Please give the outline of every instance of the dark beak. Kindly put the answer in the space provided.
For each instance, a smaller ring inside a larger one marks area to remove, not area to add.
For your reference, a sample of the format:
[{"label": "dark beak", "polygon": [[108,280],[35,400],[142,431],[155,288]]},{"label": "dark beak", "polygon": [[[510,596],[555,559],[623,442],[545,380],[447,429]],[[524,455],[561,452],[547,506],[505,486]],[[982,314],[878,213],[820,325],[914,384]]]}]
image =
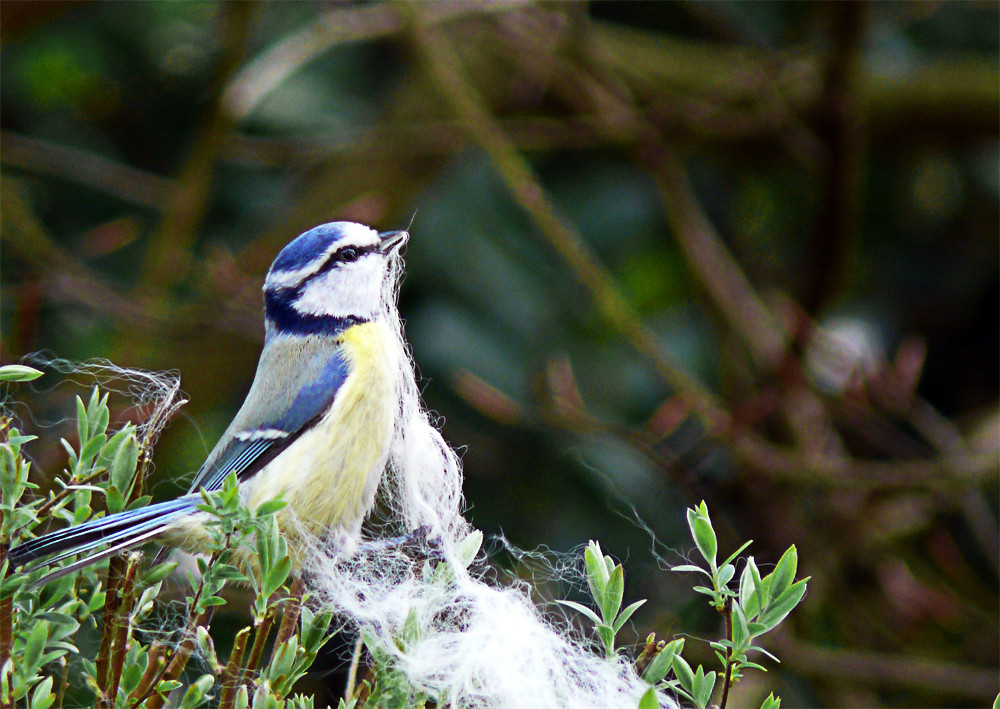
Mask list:
[{"label": "dark beak", "polygon": [[380,242],[379,249],[383,254],[388,254],[400,248],[405,244],[409,237],[408,231],[403,230],[384,232],[379,233]]}]

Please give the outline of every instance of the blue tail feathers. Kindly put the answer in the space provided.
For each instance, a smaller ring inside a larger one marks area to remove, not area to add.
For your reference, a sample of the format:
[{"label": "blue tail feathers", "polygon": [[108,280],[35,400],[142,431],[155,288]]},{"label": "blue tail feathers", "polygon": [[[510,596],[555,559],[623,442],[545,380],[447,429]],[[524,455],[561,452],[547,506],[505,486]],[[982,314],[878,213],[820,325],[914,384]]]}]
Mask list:
[{"label": "blue tail feathers", "polygon": [[[197,494],[183,497],[112,515],[46,534],[40,537],[23,542],[9,551],[8,558],[12,567],[21,566],[51,555],[57,554],[45,563],[51,564],[77,554],[87,554],[104,545],[111,545],[116,552],[138,545],[164,530],[177,518],[193,512],[202,499]],[[94,562],[107,555],[101,553],[94,555]]]}]

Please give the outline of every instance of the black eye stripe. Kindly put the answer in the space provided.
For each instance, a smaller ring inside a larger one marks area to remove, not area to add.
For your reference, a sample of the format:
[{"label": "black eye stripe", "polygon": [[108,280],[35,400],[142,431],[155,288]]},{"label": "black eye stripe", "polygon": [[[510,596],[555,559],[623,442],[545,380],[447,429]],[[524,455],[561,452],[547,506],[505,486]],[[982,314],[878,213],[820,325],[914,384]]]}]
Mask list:
[{"label": "black eye stripe", "polygon": [[329,261],[338,262],[352,262],[357,260],[361,257],[376,250],[376,246],[346,246],[332,253]]},{"label": "black eye stripe", "polygon": [[[303,283],[326,273],[341,263],[350,263],[358,260],[365,255],[376,251],[377,247],[374,245],[370,246],[346,246],[337,250],[330,255],[320,268],[306,278]],[[346,254],[350,258],[343,258]],[[353,252],[353,257],[350,257]]]}]

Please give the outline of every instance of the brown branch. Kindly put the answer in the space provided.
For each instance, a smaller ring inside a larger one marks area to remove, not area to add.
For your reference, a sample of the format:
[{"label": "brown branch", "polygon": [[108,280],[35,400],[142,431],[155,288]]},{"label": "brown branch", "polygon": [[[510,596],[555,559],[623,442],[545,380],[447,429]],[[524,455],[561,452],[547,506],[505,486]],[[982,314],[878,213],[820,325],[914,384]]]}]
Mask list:
[{"label": "brown branch", "polygon": [[211,606],[195,618],[188,626],[188,637],[181,641],[170,661],[162,671],[151,679],[145,694],[137,696],[131,707],[139,707],[146,700],[145,709],[162,709],[165,703],[165,698],[156,691],[156,687],[164,680],[170,680],[177,679],[183,671],[195,647],[194,633],[197,627],[206,627],[214,614],[215,606]]},{"label": "brown branch", "polygon": [[0,189],[0,217],[2,221],[1,239],[13,250],[7,253],[21,258],[41,275],[47,298],[84,306],[95,312],[112,315],[120,323],[136,325],[160,337],[165,337],[183,327],[210,328],[243,336],[259,327],[259,318],[247,311],[242,300],[231,293],[221,299],[217,284],[211,282],[198,303],[184,303],[158,289],[148,289],[140,294],[121,294],[121,288],[100,278],[52,239],[32,213],[20,185],[5,178]]},{"label": "brown branch", "polygon": [[127,202],[161,210],[168,203],[176,185],[170,180],[97,155],[88,151],[77,149],[10,131],[1,131],[0,136],[0,159],[5,166],[63,179],[95,189]]},{"label": "brown branch", "polygon": [[841,282],[853,239],[860,219],[866,145],[864,118],[860,110],[857,76],[864,33],[865,3],[828,3],[825,8],[833,14],[833,46],[827,66],[823,91],[817,104],[816,133],[824,145],[823,166],[824,199],[816,219],[810,254],[804,268],[805,278],[801,299],[804,310],[815,314],[828,302]]},{"label": "brown branch", "polygon": [[855,681],[869,683],[878,687],[892,686],[933,691],[987,703],[993,701],[999,688],[996,668],[976,667],[946,661],[939,658],[919,658],[910,654],[896,655],[857,649],[835,649],[800,641],[779,633],[773,640],[776,654],[780,656],[783,664],[798,672],[809,676],[826,678],[836,682]]},{"label": "brown branch", "polygon": [[[223,99],[226,110],[234,122],[240,121],[256,108],[262,99],[291,75],[339,44],[376,39],[398,33],[406,27],[406,14],[392,3],[335,8],[320,15],[302,29],[284,36],[280,40],[247,63],[227,86]],[[452,2],[428,3],[424,10],[428,22],[444,22],[466,15],[513,10],[519,6],[515,3],[497,3],[485,5],[477,2]]]},{"label": "brown branch", "polygon": [[730,449],[745,466],[772,479],[819,487],[845,487],[863,489],[904,489],[923,488],[935,491],[947,492],[971,484],[980,484],[996,477],[998,461],[994,455],[977,453],[959,457],[944,457],[928,460],[902,460],[874,461],[832,456],[822,457],[807,456],[772,443],[759,436],[749,433],[733,438]]},{"label": "brown branch", "polygon": [[153,691],[164,671],[167,660],[168,652],[167,646],[162,643],[155,643],[148,653],[148,661],[146,669],[135,689],[128,697],[133,702],[129,707],[136,709]]}]

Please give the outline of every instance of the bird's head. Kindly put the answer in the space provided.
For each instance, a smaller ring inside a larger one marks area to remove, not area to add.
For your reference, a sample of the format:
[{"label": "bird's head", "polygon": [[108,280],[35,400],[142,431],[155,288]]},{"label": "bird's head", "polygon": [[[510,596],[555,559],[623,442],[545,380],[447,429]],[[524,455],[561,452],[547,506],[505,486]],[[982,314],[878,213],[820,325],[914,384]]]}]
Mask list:
[{"label": "bird's head", "polygon": [[406,231],[379,233],[366,226],[350,222],[334,222],[318,226],[300,235],[283,249],[271,267],[264,284],[265,306],[268,334],[291,333],[332,332],[350,324],[368,321],[376,317],[382,308],[387,282],[393,271],[391,266],[399,250],[409,237]]}]

